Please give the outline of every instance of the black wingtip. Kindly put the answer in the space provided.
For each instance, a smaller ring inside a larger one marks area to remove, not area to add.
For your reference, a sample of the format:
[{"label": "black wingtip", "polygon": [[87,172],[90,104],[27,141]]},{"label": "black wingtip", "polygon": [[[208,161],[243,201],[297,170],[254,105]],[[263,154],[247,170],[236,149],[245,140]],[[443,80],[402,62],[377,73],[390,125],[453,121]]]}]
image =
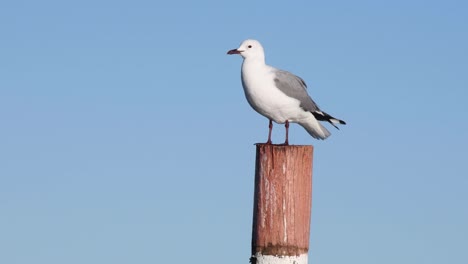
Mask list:
[{"label": "black wingtip", "polygon": [[328,114],[322,111],[314,111],[316,112],[312,112],[312,113],[316,119],[320,121],[324,121],[328,122],[337,129],[339,130],[339,128],[335,125],[337,122],[342,125],[346,125],[346,122],[342,120],[335,118]]}]

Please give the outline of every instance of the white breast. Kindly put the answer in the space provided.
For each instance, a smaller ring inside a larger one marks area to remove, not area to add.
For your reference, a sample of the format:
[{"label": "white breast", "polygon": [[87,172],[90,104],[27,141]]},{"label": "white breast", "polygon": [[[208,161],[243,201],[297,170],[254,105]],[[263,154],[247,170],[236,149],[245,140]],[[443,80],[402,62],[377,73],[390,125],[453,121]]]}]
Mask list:
[{"label": "white breast", "polygon": [[274,74],[274,68],[271,67],[264,64],[243,62],[242,69],[242,82],[246,98],[251,106],[259,113],[268,118],[278,123],[284,123],[287,119],[291,122],[295,122],[301,119],[305,118],[305,111],[301,109],[299,100],[289,97],[285,94],[275,87]]}]

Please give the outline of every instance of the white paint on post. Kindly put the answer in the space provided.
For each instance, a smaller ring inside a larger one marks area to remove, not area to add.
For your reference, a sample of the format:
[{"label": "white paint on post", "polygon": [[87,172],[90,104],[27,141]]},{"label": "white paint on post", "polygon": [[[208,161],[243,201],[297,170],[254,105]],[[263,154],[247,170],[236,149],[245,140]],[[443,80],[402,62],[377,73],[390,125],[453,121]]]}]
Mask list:
[{"label": "white paint on post", "polygon": [[260,253],[258,253],[254,256],[256,260],[255,264],[307,264],[308,262],[308,255],[306,254],[302,254],[298,256],[280,256],[264,255]]},{"label": "white paint on post", "polygon": [[286,244],[288,236],[287,235],[288,230],[287,229],[287,222],[286,205],[286,199],[287,198],[283,197],[282,205],[283,209],[283,228],[284,232],[283,237],[283,242],[285,242]]}]

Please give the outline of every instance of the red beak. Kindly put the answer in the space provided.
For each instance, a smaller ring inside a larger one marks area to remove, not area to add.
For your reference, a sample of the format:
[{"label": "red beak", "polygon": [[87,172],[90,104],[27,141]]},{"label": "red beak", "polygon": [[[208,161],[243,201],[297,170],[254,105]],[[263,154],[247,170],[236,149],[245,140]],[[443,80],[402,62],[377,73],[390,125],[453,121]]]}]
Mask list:
[{"label": "red beak", "polygon": [[231,49],[233,50],[230,50],[226,53],[230,55],[236,54],[240,54],[241,52],[240,51],[236,49]]}]

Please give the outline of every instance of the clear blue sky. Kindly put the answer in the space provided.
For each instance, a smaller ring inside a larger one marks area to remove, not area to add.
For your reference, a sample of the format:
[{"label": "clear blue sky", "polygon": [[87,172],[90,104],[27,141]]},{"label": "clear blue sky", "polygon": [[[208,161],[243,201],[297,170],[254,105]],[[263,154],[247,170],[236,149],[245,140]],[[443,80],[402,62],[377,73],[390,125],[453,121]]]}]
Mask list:
[{"label": "clear blue sky", "polygon": [[[225,55],[227,50],[235,48],[246,38],[257,38],[265,47],[268,64],[299,74],[308,83],[310,93],[324,110],[348,122],[324,142],[315,141],[299,126],[291,125],[290,143],[315,145],[310,263],[392,264],[397,263],[468,263],[468,168],[468,26],[468,3],[464,1],[205,1],[17,1],[2,1],[0,9],[0,263],[10,264],[195,263],[247,264],[250,253],[255,143],[266,141],[268,121],[250,109],[244,97],[240,81],[241,57]],[[273,141],[282,142],[284,135],[283,127],[275,125]]]}]

